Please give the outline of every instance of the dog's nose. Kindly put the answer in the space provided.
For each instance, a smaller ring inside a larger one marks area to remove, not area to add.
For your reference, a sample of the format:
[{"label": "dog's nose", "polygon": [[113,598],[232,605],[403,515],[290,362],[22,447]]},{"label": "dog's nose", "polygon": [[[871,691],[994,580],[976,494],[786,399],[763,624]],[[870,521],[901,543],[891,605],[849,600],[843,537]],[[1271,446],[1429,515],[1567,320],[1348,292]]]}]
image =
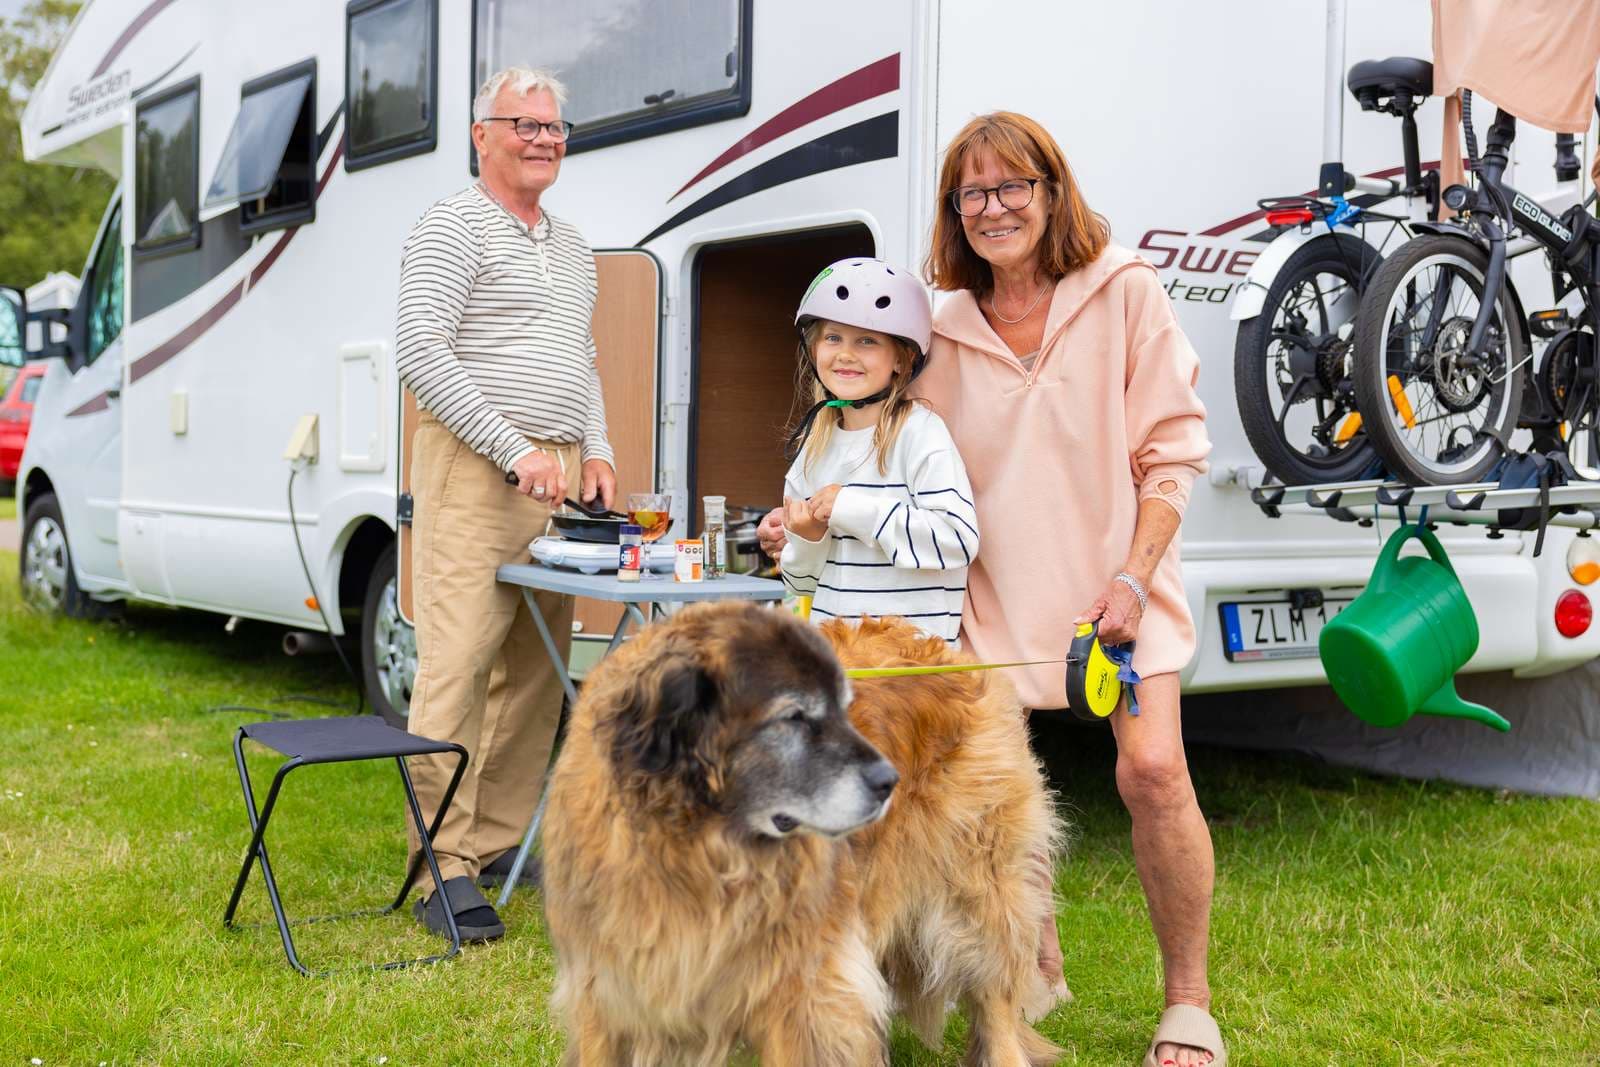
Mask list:
[{"label": "dog's nose", "polygon": [[867,765],[863,773],[868,788],[879,801],[887,800],[899,781],[899,774],[888,761],[881,759]]}]

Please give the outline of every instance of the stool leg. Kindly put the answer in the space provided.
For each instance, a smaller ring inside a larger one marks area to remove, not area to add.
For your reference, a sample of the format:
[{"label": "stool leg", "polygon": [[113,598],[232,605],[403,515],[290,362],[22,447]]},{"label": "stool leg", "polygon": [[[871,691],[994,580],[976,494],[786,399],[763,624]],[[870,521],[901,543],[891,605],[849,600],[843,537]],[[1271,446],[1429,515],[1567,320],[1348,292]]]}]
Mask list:
[{"label": "stool leg", "polygon": [[[432,839],[437,830],[465,766],[466,756],[463,749],[458,759],[457,770],[446,792],[431,827],[426,825],[403,757],[396,757],[411,814],[421,839],[421,849],[438,892],[443,894],[444,882],[432,848]],[[460,933],[453,913],[446,899],[442,909],[450,935],[451,947],[442,958],[448,958],[458,953],[461,945]],[[400,900],[396,904],[397,908],[409,889],[410,875],[402,888]]]},{"label": "stool leg", "polygon": [[[458,758],[457,766],[442,798],[431,825],[424,831],[419,821],[418,826],[424,844],[428,845],[431,853],[431,842],[436,836],[466,768],[469,757],[466,749],[458,744],[450,744]],[[418,854],[412,857],[408,865],[406,875],[397,898],[386,910],[391,911],[399,909],[403,904],[425,858],[420,849]],[[403,787],[414,793],[403,757],[397,757]],[[437,871],[434,878],[438,883]]]},{"label": "stool leg", "polygon": [[225,926],[231,926],[252,861],[259,857],[263,878],[283,945],[290,964],[303,975],[312,975],[297,956],[287,918],[264,845],[264,836],[283,784],[288,773],[303,763],[299,757],[289,759],[276,772],[265,804],[258,817],[239,738],[235,738],[235,754],[245,800],[247,816],[254,831],[224,918]]}]

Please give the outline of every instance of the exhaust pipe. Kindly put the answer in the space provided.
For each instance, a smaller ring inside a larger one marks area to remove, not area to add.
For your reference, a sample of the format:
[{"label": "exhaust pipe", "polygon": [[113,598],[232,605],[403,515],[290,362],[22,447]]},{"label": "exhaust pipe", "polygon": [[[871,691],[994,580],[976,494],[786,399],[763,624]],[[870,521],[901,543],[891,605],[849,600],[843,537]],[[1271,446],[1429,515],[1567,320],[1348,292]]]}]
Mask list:
[{"label": "exhaust pipe", "polygon": [[282,649],[285,655],[290,656],[328,654],[334,651],[333,639],[327,634],[301,631],[289,631],[284,634],[282,641]]}]

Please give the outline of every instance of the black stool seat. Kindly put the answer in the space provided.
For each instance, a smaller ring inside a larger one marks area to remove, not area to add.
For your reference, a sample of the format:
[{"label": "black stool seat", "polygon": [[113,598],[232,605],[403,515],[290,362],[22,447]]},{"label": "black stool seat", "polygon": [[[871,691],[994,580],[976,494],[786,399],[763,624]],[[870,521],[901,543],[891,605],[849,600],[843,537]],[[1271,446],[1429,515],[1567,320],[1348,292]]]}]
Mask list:
[{"label": "black stool seat", "polygon": [[1392,96],[1402,92],[1418,99],[1432,95],[1433,79],[1433,64],[1425,60],[1407,57],[1390,57],[1382,60],[1365,60],[1352,66],[1347,77],[1348,88],[1366,108],[1371,106],[1363,95],[1364,90],[1376,97]]},{"label": "black stool seat", "polygon": [[247,737],[287,757],[298,758],[306,764],[361,760],[388,757],[452,753],[456,750],[451,745],[408,733],[391,726],[377,715],[303,720],[268,721],[241,726],[241,732]]},{"label": "black stool seat", "polygon": [[[418,832],[421,850],[413,858],[397,896],[386,907],[301,921],[309,922],[395,912],[403,905],[421,865],[425,863],[438,892],[445,888],[432,845],[465,768],[468,754],[462,745],[431,740],[390,726],[377,715],[260,722],[238,727],[233,740],[234,757],[252,836],[223,918],[225,927],[235,928],[234,917],[252,866],[259,865],[288,962],[303,975],[327,975],[332,971],[313,972],[297,957],[289,921],[268,856],[265,835],[287,774],[297,768],[310,765],[373,759],[393,759],[398,770],[412,823]],[[455,755],[456,768],[430,824],[424,819],[405,761],[408,756]],[[265,803],[258,812],[242,746],[246,737],[287,757],[275,772]],[[383,970],[448,959],[460,951],[460,934],[450,908],[443,909],[450,938],[448,951],[430,956],[375,965]]]}]

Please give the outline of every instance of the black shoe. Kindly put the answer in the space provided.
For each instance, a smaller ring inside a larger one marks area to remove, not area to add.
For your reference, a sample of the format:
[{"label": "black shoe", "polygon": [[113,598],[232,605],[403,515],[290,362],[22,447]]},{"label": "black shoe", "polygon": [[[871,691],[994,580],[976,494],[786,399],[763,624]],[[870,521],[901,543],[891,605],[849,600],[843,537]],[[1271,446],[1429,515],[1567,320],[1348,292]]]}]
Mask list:
[{"label": "black shoe", "polygon": [[436,892],[424,900],[415,901],[413,914],[428,930],[448,939],[450,934],[443,910],[442,897],[449,902],[462,942],[485,942],[503,937],[506,931],[502,921],[468,876],[462,875],[446,880],[443,893]]},{"label": "black shoe", "polygon": [[[515,849],[503,853],[481,869],[477,882],[478,886],[489,888],[502,886],[510,875],[516,856]],[[517,888],[540,888],[542,884],[542,858],[537,855],[530,855],[525,863],[517,884]]]}]

